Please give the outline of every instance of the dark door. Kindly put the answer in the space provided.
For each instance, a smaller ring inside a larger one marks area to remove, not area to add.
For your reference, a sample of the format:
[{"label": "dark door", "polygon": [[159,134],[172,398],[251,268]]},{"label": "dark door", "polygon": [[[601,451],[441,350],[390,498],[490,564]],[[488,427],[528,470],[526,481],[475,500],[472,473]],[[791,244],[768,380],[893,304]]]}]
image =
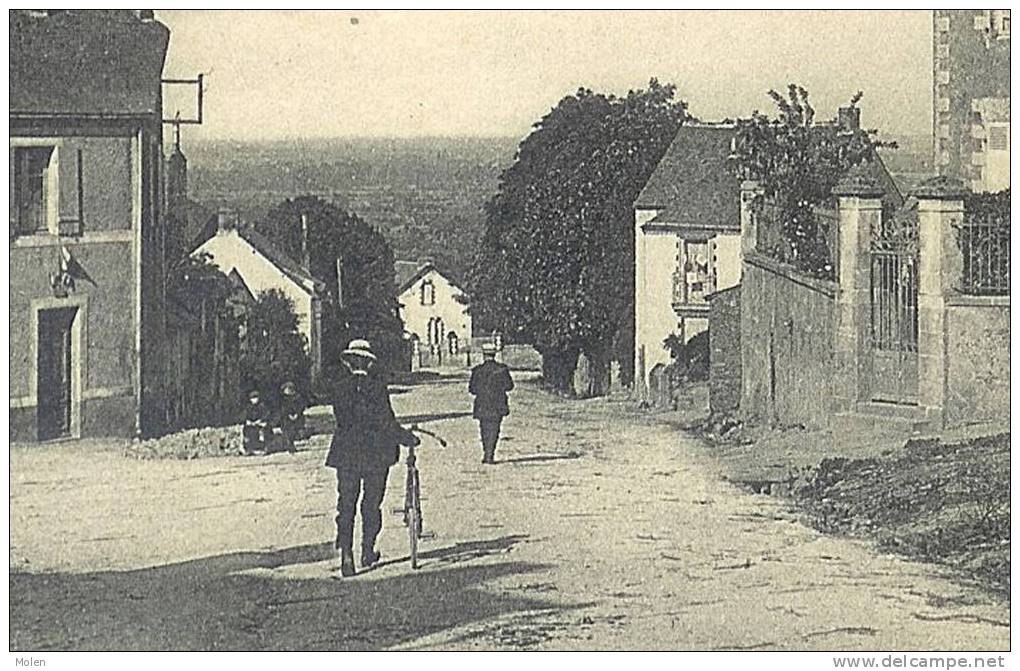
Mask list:
[{"label": "dark door", "polygon": [[71,344],[71,330],[77,308],[40,310],[38,327],[37,394],[37,408],[38,436],[40,440],[47,440],[69,435],[71,427],[71,373],[72,367]]}]

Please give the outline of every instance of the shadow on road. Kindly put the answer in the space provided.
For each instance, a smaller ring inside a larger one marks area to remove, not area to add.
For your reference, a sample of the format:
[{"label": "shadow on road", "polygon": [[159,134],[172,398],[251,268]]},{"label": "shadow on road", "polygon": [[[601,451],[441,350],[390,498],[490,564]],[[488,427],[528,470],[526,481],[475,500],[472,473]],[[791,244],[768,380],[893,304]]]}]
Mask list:
[{"label": "shadow on road", "polygon": [[[390,647],[428,635],[512,613],[542,609],[567,610],[574,607],[480,588],[485,582],[505,576],[544,570],[544,565],[511,561],[478,565],[462,564],[466,560],[507,551],[524,537],[510,536],[498,539],[462,543],[424,553],[423,558],[435,562],[419,571],[388,576],[379,570],[349,579],[336,579],[328,564],[315,564],[331,557],[330,544],[305,545],[268,552],[240,552],[138,570],[47,574],[10,573],[11,650],[372,650]],[[290,576],[273,571],[290,566]]]},{"label": "shadow on road", "polygon": [[421,424],[427,422],[462,418],[467,417],[471,417],[472,413],[467,410],[462,412],[455,412],[409,415],[397,417],[399,422],[406,425],[413,424]]},{"label": "shadow on road", "polygon": [[570,452],[563,454],[530,455],[503,459],[498,459],[496,463],[524,463],[578,459],[583,455],[578,452]]}]

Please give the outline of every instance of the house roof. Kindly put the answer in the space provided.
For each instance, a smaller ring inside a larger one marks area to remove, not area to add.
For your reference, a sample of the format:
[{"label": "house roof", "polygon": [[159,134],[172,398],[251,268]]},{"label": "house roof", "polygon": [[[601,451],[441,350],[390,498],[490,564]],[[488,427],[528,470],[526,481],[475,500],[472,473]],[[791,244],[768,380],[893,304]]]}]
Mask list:
[{"label": "house roof", "polygon": [[325,283],[311,275],[309,271],[293,260],[266,237],[251,228],[246,228],[237,229],[238,235],[258,251],[287,277],[310,292],[315,289],[321,290]]},{"label": "house roof", "polygon": [[[307,292],[322,291],[326,284],[312,275],[304,268],[292,259],[265,236],[248,227],[231,229],[237,236],[253,248],[286,277]],[[191,253],[199,252],[203,245],[217,235],[216,225],[217,220],[215,216],[205,228]],[[234,280],[238,280],[251,295],[250,290],[239,275]]]},{"label": "house roof", "polygon": [[687,124],[682,126],[635,202],[635,209],[660,210],[651,223],[666,223],[703,230],[739,230],[740,216],[740,181],[727,169],[727,160],[735,130],[732,125]]},{"label": "house roof", "polygon": [[[740,182],[727,167],[731,139],[736,131],[732,125],[716,124],[689,124],[682,126],[654,172],[635,202],[635,209],[660,210],[646,225],[702,235],[715,230],[740,231]],[[895,210],[903,206],[903,196],[877,151],[857,169],[867,175],[884,190],[883,204]],[[835,197],[827,205],[835,208]]]},{"label": "house roof", "polygon": [[28,12],[11,10],[9,18],[9,110],[11,114],[48,115],[121,116],[153,115],[161,112],[161,79],[170,33],[164,25],[130,10]]},{"label": "house roof", "polygon": [[431,263],[426,261],[417,261],[397,260],[394,264],[396,282],[398,295],[404,291],[425,274],[433,267]]}]

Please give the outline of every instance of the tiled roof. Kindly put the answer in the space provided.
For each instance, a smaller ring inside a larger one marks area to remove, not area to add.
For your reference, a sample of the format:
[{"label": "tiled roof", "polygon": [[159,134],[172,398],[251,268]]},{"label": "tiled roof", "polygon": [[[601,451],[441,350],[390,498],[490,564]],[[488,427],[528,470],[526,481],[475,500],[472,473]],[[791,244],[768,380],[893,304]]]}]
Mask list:
[{"label": "tiled roof", "polygon": [[654,172],[635,202],[635,208],[661,210],[655,219],[656,223],[667,223],[703,229],[717,229],[738,230],[740,219],[739,199],[740,193],[740,182],[727,168],[731,140],[735,132],[731,125],[691,125],[682,126]]},{"label": "tiled roof", "polygon": [[293,260],[266,237],[251,228],[238,229],[238,235],[263,255],[285,275],[293,281],[309,290],[315,287],[325,286],[323,282],[315,278],[304,268]]},{"label": "tiled roof", "polygon": [[105,116],[155,114],[160,112],[161,79],[170,33],[164,25],[152,20],[143,20],[130,10],[100,11],[66,11],[45,15],[11,10],[9,18],[9,85],[11,114],[97,115]]},{"label": "tiled roof", "polygon": [[430,270],[434,269],[433,263],[426,261],[403,261],[399,260],[394,263],[397,289],[397,295],[402,293]]},{"label": "tiled roof", "polygon": [[[723,229],[740,230],[740,182],[728,169],[727,162],[735,129],[728,125],[691,125],[682,126],[651,177],[635,202],[635,209],[660,210],[650,224],[672,225],[698,232]],[[903,204],[902,194],[876,151],[859,169],[884,189],[883,203],[894,210]],[[835,199],[831,198],[828,204],[835,208]]]}]

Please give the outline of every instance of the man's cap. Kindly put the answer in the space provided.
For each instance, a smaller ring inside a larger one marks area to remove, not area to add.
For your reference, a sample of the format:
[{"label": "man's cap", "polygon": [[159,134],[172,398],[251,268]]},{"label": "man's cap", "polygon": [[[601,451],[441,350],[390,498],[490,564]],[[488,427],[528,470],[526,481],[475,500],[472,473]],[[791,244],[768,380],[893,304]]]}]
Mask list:
[{"label": "man's cap", "polygon": [[496,345],[492,343],[484,343],[482,346],[482,353],[486,355],[495,355],[497,351]]},{"label": "man's cap", "polygon": [[370,343],[366,340],[362,339],[355,339],[350,341],[346,349],[342,353],[343,355],[358,356],[370,359],[375,361],[377,357],[375,355],[372,351]]},{"label": "man's cap", "polygon": [[260,396],[260,392],[256,389],[254,389],[249,392],[248,397],[251,398],[256,398]]},{"label": "man's cap", "polygon": [[294,383],[290,382],[286,382],[282,387],[282,393],[287,394],[296,394],[296,387]]}]

